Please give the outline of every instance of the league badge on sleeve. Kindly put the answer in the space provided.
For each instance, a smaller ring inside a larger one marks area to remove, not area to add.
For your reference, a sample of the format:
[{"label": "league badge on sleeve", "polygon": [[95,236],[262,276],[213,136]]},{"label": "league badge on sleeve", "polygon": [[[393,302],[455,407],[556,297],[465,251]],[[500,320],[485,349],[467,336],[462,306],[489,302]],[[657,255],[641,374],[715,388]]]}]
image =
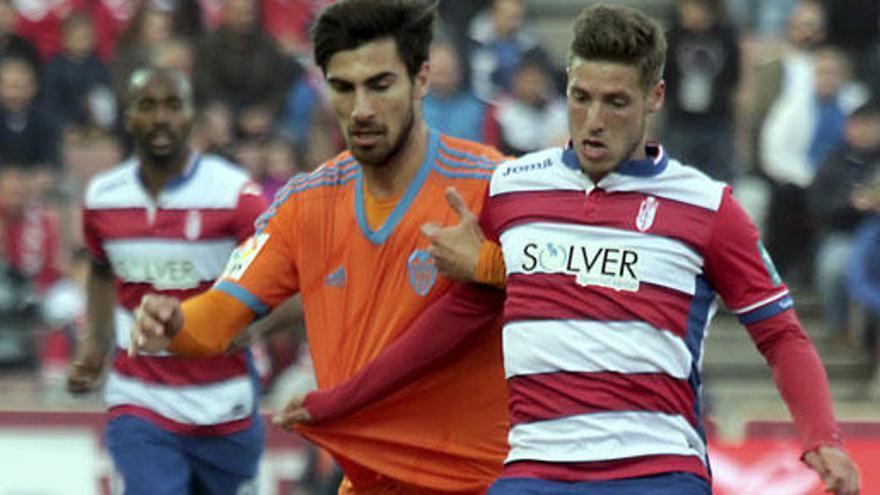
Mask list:
[{"label": "league badge on sleeve", "polygon": [[408,279],[413,290],[420,296],[424,296],[428,294],[436,281],[437,275],[437,270],[434,260],[426,250],[414,250],[409,259],[407,265],[407,269]]},{"label": "league badge on sleeve", "polygon": [[251,237],[245,241],[237,248],[232,253],[225,269],[223,273],[218,280],[226,279],[239,280],[262,249],[269,237],[269,233],[261,233]]}]

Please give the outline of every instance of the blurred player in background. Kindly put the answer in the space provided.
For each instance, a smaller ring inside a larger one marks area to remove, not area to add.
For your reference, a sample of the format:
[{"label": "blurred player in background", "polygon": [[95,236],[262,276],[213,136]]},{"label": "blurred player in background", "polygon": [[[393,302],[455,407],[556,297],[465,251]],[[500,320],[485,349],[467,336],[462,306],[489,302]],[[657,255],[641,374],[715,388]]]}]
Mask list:
[{"label": "blurred player in background", "polygon": [[[761,243],[757,231],[726,185],[666,156],[660,145],[646,143],[646,118],[661,109],[666,90],[662,75],[666,49],[663,33],[654,22],[633,8],[600,6],[586,8],[576,21],[568,71],[569,146],[539,151],[498,166],[478,222],[488,238],[501,242],[508,275],[505,295],[460,284],[417,318],[402,337],[349,381],[308,395],[302,407],[289,407],[282,416],[289,422],[319,421],[330,410],[352,410],[382,397],[435,368],[431,363],[450,353],[457,356],[469,346],[461,344],[504,309],[504,364],[510,392],[510,451],[501,477],[488,492],[492,494],[702,495],[711,493],[711,476],[700,410],[700,365],[703,341],[720,295],[743,324],[770,366],[775,381],[792,414],[804,448],[803,460],[821,476],[828,490],[841,495],[859,493],[859,472],[843,449],[823,366],[797,318],[790,295]],[[456,265],[443,232],[431,231],[432,251],[439,263]],[[465,213],[458,233],[473,233],[477,218]],[[450,415],[462,410],[459,404],[449,404]],[[480,246],[483,238],[473,234],[471,245]]]},{"label": "blurred player in background", "polygon": [[93,260],[87,284],[88,330],[68,375],[68,390],[78,394],[95,388],[109,353],[114,357],[104,394],[111,418],[104,437],[127,494],[241,494],[253,487],[263,444],[263,425],[257,414],[259,400],[256,374],[249,351],[192,360],[160,353],[132,357],[118,350],[128,348],[133,311],[145,293],[155,292],[182,299],[207,290],[222,271],[226,260],[236,245],[253,234],[254,219],[267,207],[259,189],[239,167],[218,157],[194,153],[187,144],[193,120],[193,101],[189,82],[178,72],[161,69],[141,69],[131,75],[126,102],[126,126],[136,142],[136,156],[95,177],[87,187],[83,215],[85,240]]},{"label": "blurred player in background", "polygon": [[[444,194],[454,185],[461,194],[461,208],[480,208],[493,167],[505,157],[490,147],[446,136],[426,127],[420,105],[427,91],[428,55],[436,6],[422,0],[343,0],[330,6],[319,15],[312,33],[316,61],[324,73],[330,99],[349,149],[310,173],[290,181],[259,224],[257,234],[235,252],[221,281],[211,290],[178,306],[175,299],[149,296],[142,302],[138,331],[144,341],[132,340],[133,348],[162,349],[169,343],[162,333],[176,334],[167,350],[188,356],[220,353],[247,323],[297,291],[302,295],[308,335],[318,386],[326,389],[344,381],[399,337],[405,325],[447,290],[451,282],[439,276],[418,229],[426,222],[449,223],[456,213],[445,206]],[[332,453],[346,473],[341,493],[482,493],[499,473],[506,448],[506,389],[503,381],[498,320],[489,319],[467,349],[408,386],[349,417],[301,429],[301,433]]]}]

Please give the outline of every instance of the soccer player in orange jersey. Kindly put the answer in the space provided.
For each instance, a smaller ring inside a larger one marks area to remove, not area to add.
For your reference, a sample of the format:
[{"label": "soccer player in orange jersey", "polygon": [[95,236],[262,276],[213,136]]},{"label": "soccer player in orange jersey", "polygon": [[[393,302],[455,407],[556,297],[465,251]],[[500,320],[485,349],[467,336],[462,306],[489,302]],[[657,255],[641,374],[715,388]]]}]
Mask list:
[{"label": "soccer player in orange jersey", "polygon": [[[460,191],[460,208],[480,209],[494,165],[506,158],[492,148],[440,134],[428,128],[422,117],[421,101],[427,92],[428,54],[436,8],[434,4],[418,0],[343,0],[328,7],[318,18],[312,33],[316,60],[325,75],[329,97],[349,148],[311,173],[291,180],[258,224],[256,235],[234,252],[224,275],[213,289],[180,305],[174,300],[151,295],[142,301],[133,347],[151,350],[166,349],[182,355],[204,355],[222,352],[243,326],[295,293],[301,293],[318,386],[325,389],[345,381],[399,337],[403,328],[450,287],[427,252],[429,241],[419,233],[423,223],[451,224],[456,213],[445,205],[448,188]],[[467,349],[387,398],[350,414],[310,409],[316,424],[299,428],[300,433],[331,452],[346,472],[342,493],[482,493],[498,474],[507,448],[506,391],[502,369],[498,321],[493,319]],[[493,249],[488,247],[484,258],[491,261]]]}]

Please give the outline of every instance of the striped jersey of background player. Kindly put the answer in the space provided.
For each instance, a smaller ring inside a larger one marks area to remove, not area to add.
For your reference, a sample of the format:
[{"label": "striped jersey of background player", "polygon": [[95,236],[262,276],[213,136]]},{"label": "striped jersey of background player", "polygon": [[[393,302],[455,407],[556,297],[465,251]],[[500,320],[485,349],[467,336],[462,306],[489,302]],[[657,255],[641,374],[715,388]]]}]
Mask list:
[{"label": "striped jersey of background player", "polygon": [[127,494],[238,493],[253,484],[263,445],[263,425],[257,413],[259,386],[249,350],[205,359],[186,359],[161,353],[133,357],[126,355],[135,307],[148,291],[182,299],[210,288],[235,246],[253,233],[255,220],[266,206],[260,190],[241,168],[220,158],[191,151],[187,144],[193,114],[190,84],[179,74],[167,70],[143,69],[132,75],[127,103],[126,122],[138,148],[134,157],[95,177],[87,187],[83,213],[85,242],[93,259],[88,285],[88,331],[69,373],[69,389],[77,393],[94,388],[107,355],[112,353],[112,366],[104,391],[110,418],[105,434],[106,442]]}]

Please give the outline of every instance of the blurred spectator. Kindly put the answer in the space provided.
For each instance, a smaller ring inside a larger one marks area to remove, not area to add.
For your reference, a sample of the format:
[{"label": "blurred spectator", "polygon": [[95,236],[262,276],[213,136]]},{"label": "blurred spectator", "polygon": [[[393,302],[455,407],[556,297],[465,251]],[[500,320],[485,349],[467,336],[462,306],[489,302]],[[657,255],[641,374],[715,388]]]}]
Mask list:
[{"label": "blurred spectator", "polygon": [[276,112],[283,107],[292,76],[293,64],[281,54],[275,41],[262,31],[258,23],[258,6],[255,0],[226,0],[223,5],[223,20],[219,27],[199,41],[196,52],[195,83],[196,96],[200,103],[219,101],[228,105],[237,121],[242,112],[249,107],[257,111],[269,113],[272,120],[277,117]]},{"label": "blurred spectator", "polygon": [[840,145],[843,139],[843,131],[846,114],[852,110],[852,101],[843,94],[843,89],[848,77],[848,69],[844,54],[834,48],[823,48],[816,53],[813,64],[814,74],[810,79],[813,84],[813,88],[805,88],[801,91],[784,91],[770,109],[761,133],[761,156],[764,173],[777,184],[792,184],[801,188],[807,187],[811,182],[816,170],[828,152]]},{"label": "blurred spectator", "polygon": [[286,184],[295,173],[305,171],[298,166],[298,160],[293,145],[282,137],[274,137],[267,139],[253,139],[241,141],[235,154],[235,161],[245,167],[253,179],[261,185],[264,197],[271,203],[277,191]]},{"label": "blurred spectator", "polygon": [[63,129],[72,124],[81,128],[97,128],[109,130],[113,127],[117,111],[112,91],[109,69],[96,57],[92,22],[88,14],[78,13],[66,18],[63,25],[64,35],[63,50],[46,65],[43,88],[43,100],[46,110],[51,112],[59,128]]},{"label": "blurred spectator", "polygon": [[172,37],[173,20],[171,11],[159,8],[154,2],[148,0],[142,2],[119,37],[111,64],[113,87],[119,101],[122,101],[126,92],[126,86],[131,74],[138,68],[150,64],[153,49]]},{"label": "blurred spectator", "polygon": [[43,60],[50,60],[61,51],[63,36],[62,24],[67,17],[77,12],[88,12],[95,24],[95,34],[98,56],[104,61],[109,60],[118,33],[128,22],[135,7],[142,0],[14,0],[13,4],[18,15],[18,33],[32,42],[37,48]]},{"label": "blurred spectator", "polygon": [[854,63],[854,75],[861,80],[867,80],[878,70],[876,58],[871,55],[880,40],[880,3],[875,0],[823,0],[828,12],[828,41],[844,50]]},{"label": "blurred spectator", "polygon": [[829,331],[842,342],[852,344],[855,332],[848,320],[850,306],[845,283],[846,269],[850,254],[854,231],[870,212],[870,203],[867,208],[860,202],[859,189],[880,174],[880,107],[876,104],[867,104],[854,111],[846,123],[844,146],[833,151],[822,164],[809,191],[809,204],[817,222],[819,238],[815,269],[816,285],[823,302],[825,323]]},{"label": "blurred spectator", "polygon": [[[491,5],[492,0],[440,0],[438,10],[442,35],[449,39],[456,48],[459,55],[469,53],[471,41],[468,32],[470,24],[475,17]],[[462,67],[462,83],[466,86],[470,86],[471,77],[469,64],[465,63]]]},{"label": "blurred spectator", "polygon": [[25,59],[31,63],[35,69],[39,69],[40,63],[39,55],[33,44],[15,33],[16,15],[10,0],[0,0],[0,59],[7,56]]},{"label": "blurred spectator", "polygon": [[[510,155],[519,155],[557,145],[562,145],[568,136],[568,125],[566,103],[556,91],[551,81],[549,71],[541,61],[525,59],[515,71],[512,90],[508,95],[500,99],[490,112],[495,125],[489,124],[489,130],[486,137],[488,142],[494,144],[503,152]],[[490,129],[497,126],[497,132]]]},{"label": "blurred spectator", "polygon": [[472,89],[482,100],[491,101],[512,89],[514,74],[522,59],[526,57],[548,60],[549,67],[549,58],[540,45],[537,37],[526,24],[526,8],[522,0],[494,0],[489,8],[475,17],[467,30],[472,43],[466,55],[470,63]]},{"label": "blurred spectator", "polygon": [[871,331],[868,336],[873,341],[871,350],[875,368],[874,376],[869,386],[868,395],[875,399],[880,398],[880,338],[878,324],[880,320],[880,177],[875,177],[873,182],[858,189],[853,198],[863,210],[871,214],[859,227],[856,231],[847,269],[847,280],[850,297],[859,304],[868,313],[865,319]]},{"label": "blurred spectator", "polygon": [[2,254],[0,258],[0,362],[14,361],[23,364],[35,364],[35,333],[38,323],[38,299],[61,277],[61,247],[57,217],[44,208],[36,201],[32,193],[30,172],[19,167],[5,166],[0,169],[0,234]]},{"label": "blurred spectator", "polygon": [[313,146],[316,128],[316,118],[326,105],[319,90],[319,85],[315,83],[315,73],[311,71],[303,64],[294,59],[292,63],[292,81],[287,93],[286,102],[280,125],[284,132],[290,135],[298,152],[302,156],[307,156],[309,148]]},{"label": "blurred spectator", "polygon": [[156,67],[175,69],[191,79],[194,66],[194,48],[191,42],[184,38],[176,37],[162,41],[153,48],[150,59],[150,64]]},{"label": "blurred spectator", "polygon": [[733,100],[740,76],[740,54],[736,32],[727,23],[722,0],[680,0],[677,22],[667,35],[668,52],[664,78],[669,89],[666,99],[667,119],[665,143],[671,153],[683,162],[696,167],[716,179],[731,183],[736,174],[734,168],[733,125],[734,109]]},{"label": "blurred spectator", "polygon": [[[813,88],[806,88],[802,91],[784,91],[773,105],[763,125],[761,136],[761,161],[763,170],[771,184],[770,200],[766,228],[767,247],[783,276],[793,283],[803,285],[811,283],[811,262],[814,246],[815,227],[807,205],[806,190],[825,154],[841,143],[845,116],[836,95],[842,81],[834,72],[841,69],[840,54],[827,49],[822,56],[817,55],[816,76]],[[829,84],[819,84],[820,80]]]},{"label": "blurred spectator", "polygon": [[308,35],[308,30],[317,12],[324,6],[332,2],[329,0],[262,0],[261,8],[263,26],[267,33],[277,40],[284,53],[291,55],[298,53],[309,53],[310,41]]},{"label": "blurred spectator", "polygon": [[201,153],[218,155],[233,161],[234,130],[233,116],[227,105],[220,102],[210,102],[199,110],[195,118],[193,133],[191,139],[193,148]]},{"label": "blurred spectator", "polygon": [[40,110],[34,101],[37,91],[37,82],[33,67],[28,61],[11,57],[0,60],[0,163],[4,166],[10,164],[34,168],[41,167],[58,167],[57,152],[59,137],[53,118]]},{"label": "blurred spectator", "polygon": [[798,95],[810,94],[814,87],[813,53],[826,39],[826,19],[824,7],[815,0],[800,0],[794,8],[790,17],[787,32],[787,40],[781,54],[762,63],[756,69],[754,88],[756,92],[751,127],[751,146],[754,151],[753,159],[759,166],[761,149],[760,136],[761,128],[771,108],[783,92]]},{"label": "blurred spectator", "polygon": [[764,38],[776,38],[784,31],[792,10],[798,0],[726,0],[726,5],[734,21],[741,30],[755,33]]},{"label": "blurred spectator", "polygon": [[485,133],[487,110],[486,104],[477,98],[464,84],[462,66],[458,51],[454,45],[440,41],[433,44],[430,52],[429,93],[423,100],[423,114],[428,125],[446,134],[456,137],[481,142],[487,142]]}]

